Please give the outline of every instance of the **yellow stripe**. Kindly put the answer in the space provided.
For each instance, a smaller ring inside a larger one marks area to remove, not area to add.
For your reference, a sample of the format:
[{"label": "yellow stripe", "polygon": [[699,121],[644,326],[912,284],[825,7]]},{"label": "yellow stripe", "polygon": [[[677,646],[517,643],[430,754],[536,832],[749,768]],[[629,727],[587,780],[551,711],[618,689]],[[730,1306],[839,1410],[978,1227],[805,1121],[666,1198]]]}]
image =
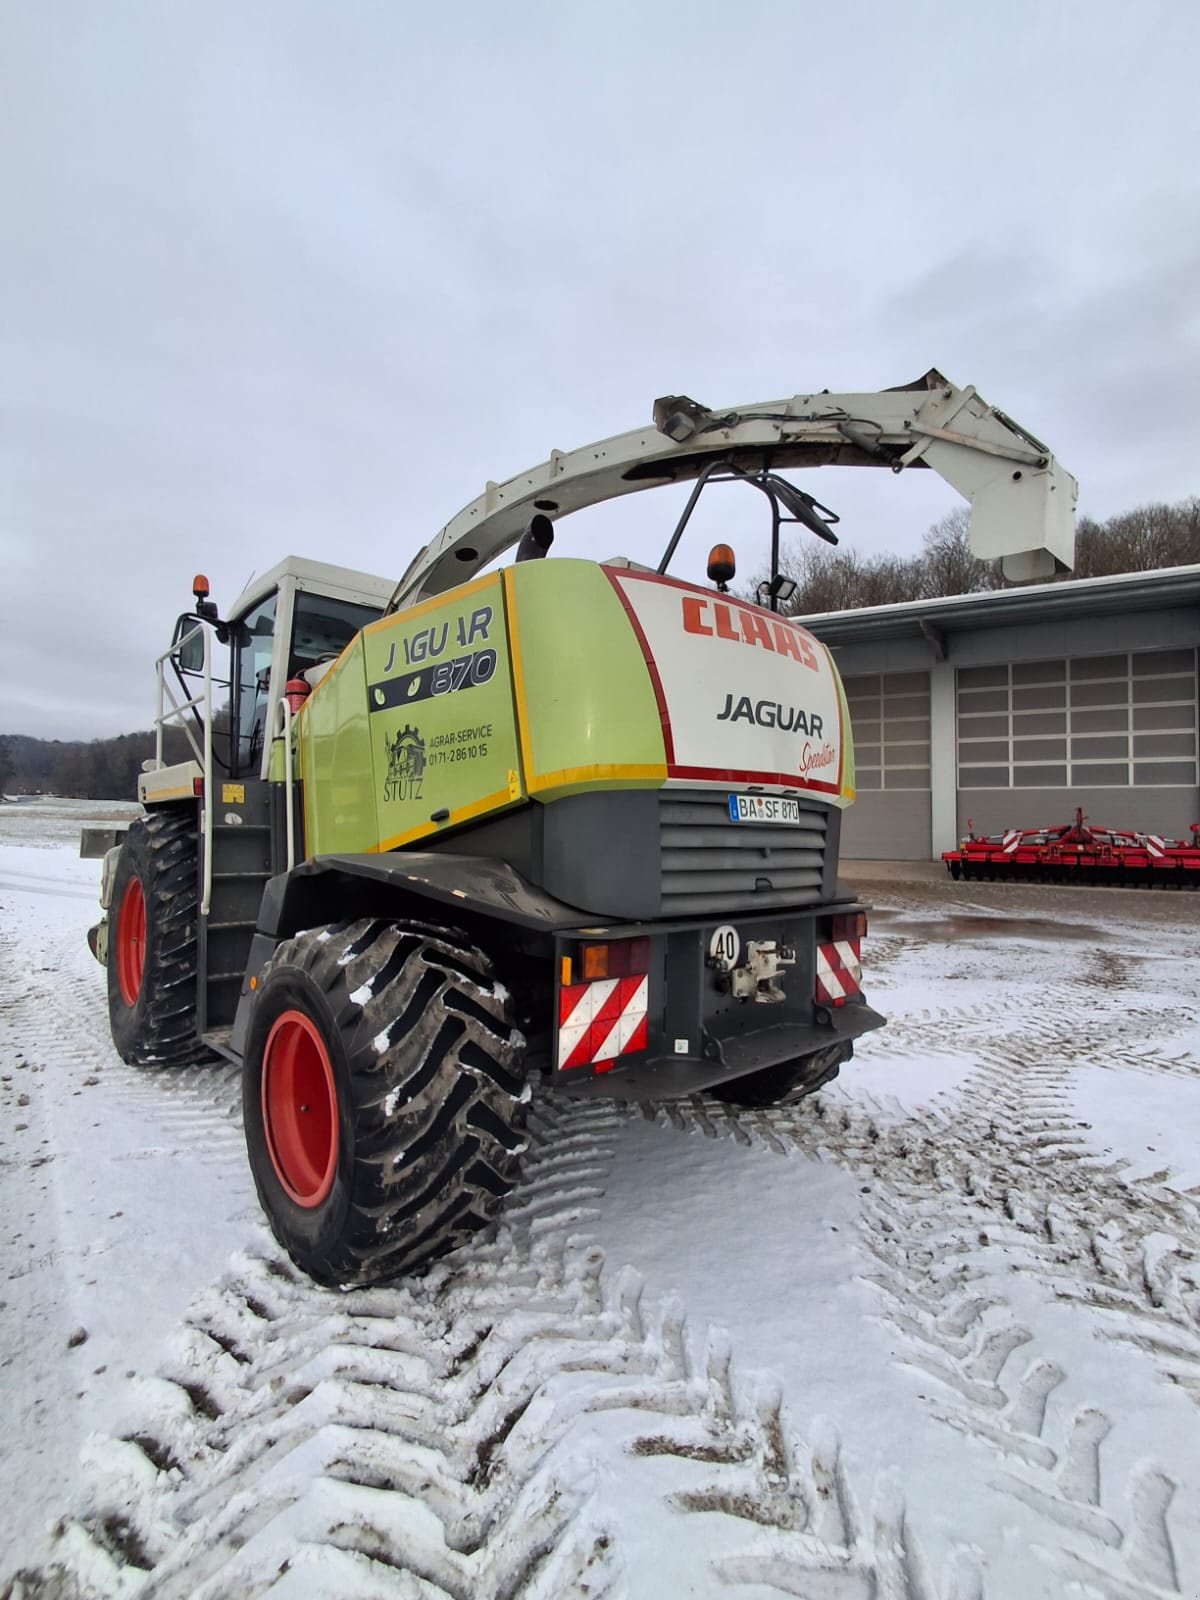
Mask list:
[{"label": "yellow stripe", "polygon": [[455,588],[446,591],[413,607],[394,612],[364,627],[363,633],[379,631],[394,626],[398,623],[419,617],[431,610],[452,604],[498,581],[500,574],[491,573]]},{"label": "yellow stripe", "polygon": [[514,703],[523,780],[530,792],[534,787],[532,777],[534,768],[527,710],[525,683],[519,634],[514,569],[509,568],[502,571],[503,588],[514,694]]},{"label": "yellow stripe", "polygon": [[488,812],[511,806],[514,802],[508,787],[451,812],[449,817],[438,823],[424,823],[367,848],[366,853],[386,853],[423,838],[437,834],[459,823],[471,820]]},{"label": "yellow stripe", "polygon": [[149,804],[182,798],[196,798],[191,782],[186,786],[170,789],[146,789],[142,797],[142,803]]},{"label": "yellow stripe", "polygon": [[528,786],[531,793],[574,784],[614,779],[665,782],[668,768],[662,763],[645,764],[596,764],[542,774],[531,780]]}]

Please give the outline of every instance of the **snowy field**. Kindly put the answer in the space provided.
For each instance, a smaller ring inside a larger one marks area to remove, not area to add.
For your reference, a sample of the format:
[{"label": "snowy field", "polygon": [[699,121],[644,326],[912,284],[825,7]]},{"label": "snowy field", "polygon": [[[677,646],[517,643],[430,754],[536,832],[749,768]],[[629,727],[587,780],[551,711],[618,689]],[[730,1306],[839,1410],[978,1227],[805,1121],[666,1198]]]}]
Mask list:
[{"label": "snowy field", "polygon": [[415,1282],[337,1295],[298,1279],[263,1227],[243,1157],[237,1076],[225,1066],[159,1074],[125,1068],[109,1044],[102,974],[84,948],[99,866],[74,854],[85,805],[0,806],[0,1191],[4,1246],[0,1362],[6,1447],[0,1455],[0,1595],[8,1597],[340,1597],[473,1600],[583,1596],[950,1600],[1155,1600],[1200,1594],[1200,895],[887,881],[863,886],[876,908],[866,962],[870,998],[892,1019],[827,1090],[796,1108],[740,1113],[700,1099],[675,1107],[539,1105],[525,1181],[499,1228]]}]

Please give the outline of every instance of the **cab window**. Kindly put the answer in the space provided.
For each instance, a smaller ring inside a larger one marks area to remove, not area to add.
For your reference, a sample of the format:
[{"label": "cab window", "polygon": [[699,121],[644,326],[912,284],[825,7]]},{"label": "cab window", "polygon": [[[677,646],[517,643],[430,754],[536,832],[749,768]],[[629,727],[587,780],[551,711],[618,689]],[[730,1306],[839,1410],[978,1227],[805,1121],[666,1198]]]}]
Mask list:
[{"label": "cab window", "polygon": [[237,771],[244,773],[256,773],[261,763],[266,727],[270,670],[276,617],[277,595],[273,594],[247,614],[238,625],[234,646],[235,692],[237,719]]},{"label": "cab window", "polygon": [[381,607],[347,601],[307,591],[300,591],[296,594],[292,646],[289,662],[289,677],[296,676],[322,662],[334,659],[366,624],[379,618]]}]

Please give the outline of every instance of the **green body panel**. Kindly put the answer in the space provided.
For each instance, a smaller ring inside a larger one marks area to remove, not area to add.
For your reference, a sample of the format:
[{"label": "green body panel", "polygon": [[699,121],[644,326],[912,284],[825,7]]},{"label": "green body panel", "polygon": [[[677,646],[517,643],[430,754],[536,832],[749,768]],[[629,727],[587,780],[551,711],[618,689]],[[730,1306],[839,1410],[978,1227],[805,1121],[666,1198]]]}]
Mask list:
[{"label": "green body panel", "polygon": [[379,839],[366,697],[365,636],[359,635],[348,647],[305,704],[299,716],[300,773],[303,779],[305,856],[341,852],[357,852],[370,849]]},{"label": "green body panel", "polygon": [[543,801],[587,789],[658,787],[666,780],[666,760],[662,727],[651,678],[636,634],[614,589],[599,567],[583,560],[559,559],[518,564],[507,573],[517,638],[518,688],[523,691],[523,747],[529,791]]},{"label": "green body panel", "polygon": [[[766,717],[788,714],[822,683],[824,723],[840,722],[842,768],[818,786],[824,803],[846,806],[854,796],[854,760],[844,692],[828,651],[815,640],[784,653],[766,612],[733,626],[754,607],[689,586],[564,558],[523,563],[372,624],[354,640],[309,697],[298,717],[306,855],[395,849],[532,799],[545,802],[583,791],[662,787],[666,782],[791,783],[756,771],[744,737],[752,698]],[[814,749],[813,774],[825,777],[815,717],[813,739],[797,734],[781,756],[800,774]],[[661,685],[670,700],[674,754],[668,767]],[[656,639],[653,676],[643,639]],[[681,729],[690,753],[680,757]]]},{"label": "green body panel", "polygon": [[518,802],[526,797],[520,781],[512,679],[501,578],[483,578],[444,597],[369,625],[310,696],[301,715],[307,852],[388,850]]}]

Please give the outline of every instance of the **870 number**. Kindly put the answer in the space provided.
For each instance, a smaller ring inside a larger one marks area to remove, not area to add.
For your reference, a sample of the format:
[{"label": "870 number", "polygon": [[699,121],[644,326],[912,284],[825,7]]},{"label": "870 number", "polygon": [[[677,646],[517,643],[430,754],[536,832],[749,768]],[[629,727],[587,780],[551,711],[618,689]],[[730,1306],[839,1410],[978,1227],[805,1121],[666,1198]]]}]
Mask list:
[{"label": "870 number", "polygon": [[495,672],[497,659],[495,649],[488,648],[472,654],[438,664],[433,670],[430,685],[432,695],[447,694],[466,687],[480,686],[490,681]]}]

